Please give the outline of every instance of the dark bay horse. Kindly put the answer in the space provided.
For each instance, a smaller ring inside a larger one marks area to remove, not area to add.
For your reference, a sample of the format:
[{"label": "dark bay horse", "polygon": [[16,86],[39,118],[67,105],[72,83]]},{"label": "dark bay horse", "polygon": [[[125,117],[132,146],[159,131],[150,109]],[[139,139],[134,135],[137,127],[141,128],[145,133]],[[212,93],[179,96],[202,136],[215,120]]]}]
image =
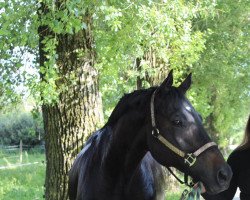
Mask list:
[{"label": "dark bay horse", "polygon": [[172,70],[163,83],[158,87],[153,87],[148,89],[136,91],[123,97],[115,108],[105,126],[90,137],[85,146],[76,159],[69,174],[69,194],[70,200],[163,200],[165,195],[164,191],[166,184],[164,179],[162,166],[168,167],[172,166],[189,175],[194,179],[203,183],[208,193],[214,194],[227,189],[232,175],[231,169],[225,162],[222,155],[215,144],[210,138],[203,127],[201,118],[184,95],[191,85],[191,74],[183,81],[179,87],[172,86],[173,80]]}]

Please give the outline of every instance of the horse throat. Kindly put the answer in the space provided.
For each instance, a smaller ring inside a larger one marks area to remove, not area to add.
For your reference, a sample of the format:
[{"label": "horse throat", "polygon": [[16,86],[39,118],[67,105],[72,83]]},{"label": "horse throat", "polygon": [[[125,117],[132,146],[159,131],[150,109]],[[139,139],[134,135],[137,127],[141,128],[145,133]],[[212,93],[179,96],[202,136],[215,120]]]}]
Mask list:
[{"label": "horse throat", "polygon": [[130,180],[136,172],[136,171],[140,165],[141,161],[147,152],[146,137],[143,130],[140,134],[140,130],[139,132],[137,135],[137,136],[132,143],[131,147],[127,153],[124,165],[125,175],[125,182],[129,182]]}]

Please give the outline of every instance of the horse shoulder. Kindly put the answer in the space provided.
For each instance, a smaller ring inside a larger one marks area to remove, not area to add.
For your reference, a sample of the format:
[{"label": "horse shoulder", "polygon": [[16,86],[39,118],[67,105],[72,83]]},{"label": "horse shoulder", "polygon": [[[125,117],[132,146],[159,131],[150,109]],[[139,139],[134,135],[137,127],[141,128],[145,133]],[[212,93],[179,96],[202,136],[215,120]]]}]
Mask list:
[{"label": "horse shoulder", "polygon": [[69,194],[70,200],[82,200],[84,194],[84,200],[87,199],[94,199],[93,196],[95,196],[95,191],[91,191],[91,188],[95,188],[93,186],[97,180],[99,172],[100,164],[99,166],[97,162],[101,161],[100,160],[100,155],[98,155],[99,152],[97,148],[101,133],[102,132],[98,131],[92,135],[86,143],[86,144],[79,154],[77,156],[75,160],[69,173]]},{"label": "horse shoulder", "polygon": [[153,200],[164,200],[165,198],[166,180],[165,182],[164,171],[163,166],[158,163],[152,156],[149,152],[145,155],[144,159],[144,163],[147,163],[148,167],[147,168],[147,173],[149,173],[149,171],[152,175],[153,183],[152,187],[153,187],[154,194],[153,195]]},{"label": "horse shoulder", "polygon": [[164,174],[162,166],[157,162],[155,161],[149,152],[144,156],[138,168],[130,182],[127,189],[127,195],[129,198],[126,199],[145,200],[164,200],[165,183]]}]

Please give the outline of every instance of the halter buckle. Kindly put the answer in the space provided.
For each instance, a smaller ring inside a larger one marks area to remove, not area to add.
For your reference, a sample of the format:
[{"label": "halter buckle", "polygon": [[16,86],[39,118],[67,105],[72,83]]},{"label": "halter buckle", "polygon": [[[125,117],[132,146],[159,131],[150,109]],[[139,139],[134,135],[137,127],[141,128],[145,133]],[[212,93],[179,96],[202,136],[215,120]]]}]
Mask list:
[{"label": "halter buckle", "polygon": [[189,167],[193,166],[195,164],[196,160],[196,156],[192,153],[187,153],[184,159],[184,161],[188,166],[189,164]]},{"label": "halter buckle", "polygon": [[156,138],[158,138],[159,134],[160,134],[158,129],[155,127],[153,127],[152,131],[152,135]]},{"label": "halter buckle", "polygon": [[186,189],[185,189],[182,194],[180,200],[185,200],[187,197],[189,193],[190,192]]}]

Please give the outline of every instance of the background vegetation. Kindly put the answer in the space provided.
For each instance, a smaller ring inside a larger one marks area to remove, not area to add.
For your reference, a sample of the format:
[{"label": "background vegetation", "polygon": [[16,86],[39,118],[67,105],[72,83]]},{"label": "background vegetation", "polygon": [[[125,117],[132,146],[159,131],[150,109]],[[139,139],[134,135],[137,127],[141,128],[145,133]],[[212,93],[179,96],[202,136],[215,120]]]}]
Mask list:
[{"label": "background vegetation", "polygon": [[20,143],[20,139],[25,145],[29,145],[34,146],[42,143],[44,136],[44,132],[42,118],[41,113],[40,111],[35,109],[35,108],[29,111],[24,111],[26,110],[22,107],[24,106],[20,104],[13,107],[10,111],[8,107],[7,110],[1,112],[0,119],[0,144],[5,145],[16,145]]},{"label": "background vegetation", "polygon": [[[65,7],[58,11],[53,8],[53,3],[48,1],[48,9],[51,9],[42,20],[38,20],[38,11],[40,4],[32,1],[7,1],[1,2],[1,30],[0,34],[1,76],[0,82],[1,100],[1,106],[20,99],[18,94],[29,91],[39,105],[42,96],[43,101],[50,102],[56,100],[58,94],[66,85],[61,85],[59,90],[56,82],[58,78],[57,71],[58,66],[54,64],[57,56],[55,49],[57,41],[57,35],[69,33],[73,34],[85,28],[86,24],[82,19],[81,13],[89,10],[93,16],[93,32],[95,41],[94,48],[97,57],[95,67],[99,73],[99,84],[102,95],[104,113],[106,120],[119,98],[125,93],[132,91],[140,87],[147,87],[158,84],[165,76],[169,69],[175,69],[176,84],[181,80],[183,76],[192,71],[194,75],[194,81],[193,88],[189,95],[196,107],[201,113],[212,135],[226,147],[233,142],[225,139],[227,134],[234,135],[244,123],[249,110],[249,6],[249,1],[233,1],[229,0],[217,1],[139,1],[135,2],[127,1],[104,1],[100,3],[89,1],[76,2],[78,1],[65,2]],[[44,67],[38,65],[38,36],[37,29],[40,24],[47,24],[55,33],[55,38],[45,38],[44,43],[46,52],[50,52],[49,60]],[[39,81],[39,73],[46,74],[45,81]],[[75,74],[71,73],[71,79],[73,83]],[[84,52],[78,52],[78,56],[84,56]],[[136,60],[140,60],[140,65],[136,64]],[[19,89],[17,94],[16,90],[17,85]],[[20,84],[28,87],[20,87]]]}]

